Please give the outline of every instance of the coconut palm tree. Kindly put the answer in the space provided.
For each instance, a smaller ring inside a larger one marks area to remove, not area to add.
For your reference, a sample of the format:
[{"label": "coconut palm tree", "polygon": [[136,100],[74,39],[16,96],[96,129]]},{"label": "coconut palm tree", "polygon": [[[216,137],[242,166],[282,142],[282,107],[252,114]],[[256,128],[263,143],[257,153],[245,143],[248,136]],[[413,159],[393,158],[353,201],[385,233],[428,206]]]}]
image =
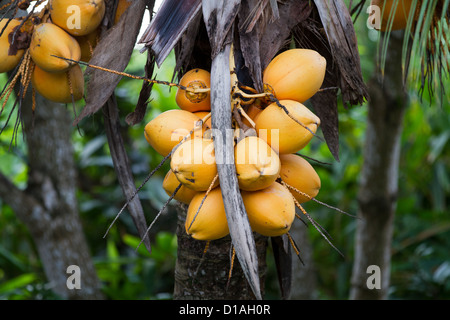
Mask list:
[{"label": "coconut palm tree", "polygon": [[[351,13],[357,15],[367,3],[363,0],[348,7],[343,0],[310,1],[306,0],[249,0],[213,1],[189,0],[183,1],[165,0],[140,40],[147,52],[146,76],[135,111],[126,117],[128,124],[133,125],[142,121],[154,81],[149,81],[155,65],[161,65],[171,51],[175,50],[176,60],[174,78],[179,80],[189,70],[196,67],[211,70],[212,127],[218,134],[213,141],[217,154],[233,155],[233,137],[226,134],[232,126],[232,119],[240,121],[240,114],[229,109],[237,91],[242,95],[247,88],[252,93],[264,93],[263,70],[276,55],[293,47],[313,49],[320,53],[327,61],[325,78],[321,88],[310,100],[308,106],[320,117],[323,138],[334,158],[339,162],[338,98],[345,106],[360,105],[369,100],[369,90],[362,78],[356,40]],[[265,258],[269,241],[273,248],[283,298],[289,298],[291,279],[291,249],[297,251],[294,239],[289,234],[268,238],[252,233],[239,189],[234,161],[218,164],[218,175],[231,236],[205,243],[188,237],[184,231],[186,208],[180,205],[178,234],[179,249],[176,269],[174,298],[219,299],[260,299],[264,297]],[[120,21],[112,28],[113,17],[119,1],[111,1],[106,14],[103,31],[88,68],[89,83],[85,107],[73,124],[77,124],[84,118],[103,109],[113,158],[129,209],[143,242],[151,250],[147,235],[148,231],[132,177],[130,173],[128,161],[118,129],[117,107],[113,94],[131,55],[145,9],[153,10],[154,2],[141,0],[133,2]],[[448,12],[449,0],[412,1],[415,14],[408,18],[402,49],[402,78],[404,85],[409,74],[420,70],[420,89],[434,90],[436,81],[448,74]],[[388,27],[380,53],[382,67],[390,61],[387,57],[390,31]],[[391,219],[386,218],[387,223],[384,250],[388,250]],[[329,241],[311,215],[305,213],[305,217]],[[362,259],[356,257],[355,274],[361,274]],[[374,226],[362,225],[359,232],[373,231]],[[356,286],[362,283],[361,277],[355,275]],[[413,59],[418,51],[419,61]],[[367,248],[363,248],[360,254],[364,255]]]},{"label": "coconut palm tree", "polygon": [[[350,15],[347,8],[342,1],[253,1],[165,1],[141,40],[159,65],[174,48],[176,55],[175,76],[181,77],[188,70],[195,67],[211,70],[212,127],[220,131],[222,137],[226,137],[226,130],[231,128],[230,99],[230,70],[235,72],[240,83],[259,92],[263,91],[262,72],[275,55],[291,47],[310,48],[316,50],[327,59],[327,71],[322,90],[311,99],[312,107],[321,119],[323,135],[332,154],[339,160],[338,144],[337,109],[338,91],[344,103],[350,105],[363,103],[368,97],[367,90],[361,76],[356,39]],[[176,274],[175,298],[263,298],[264,266],[267,239],[252,233],[238,187],[234,164],[218,164],[218,171],[230,232],[230,238],[211,242],[205,253],[205,245],[187,237],[179,231],[179,253]],[[289,297],[291,264],[288,237],[272,237],[271,242],[275,249],[283,296]],[[216,151],[233,154],[229,138],[214,140]],[[239,263],[233,270],[233,277],[229,279],[227,272],[235,254]],[[182,212],[179,221],[184,221]]]}]

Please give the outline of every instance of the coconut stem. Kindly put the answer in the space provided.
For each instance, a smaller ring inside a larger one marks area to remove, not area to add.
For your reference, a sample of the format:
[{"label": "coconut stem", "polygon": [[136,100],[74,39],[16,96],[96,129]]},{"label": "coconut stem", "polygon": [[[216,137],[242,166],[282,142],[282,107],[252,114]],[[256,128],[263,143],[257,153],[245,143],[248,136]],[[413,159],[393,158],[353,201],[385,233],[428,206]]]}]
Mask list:
[{"label": "coconut stem", "polygon": [[300,121],[293,116],[285,106],[281,104],[279,100],[272,94],[269,95],[271,101],[276,103],[278,107],[279,107],[294,121],[301,126],[307,130],[314,136],[318,138],[323,141],[323,139],[319,136],[316,135],[313,131]]},{"label": "coconut stem", "polygon": [[228,277],[226,288],[227,289],[228,289],[231,279],[232,273],[234,266],[235,257],[236,253],[234,246],[232,246],[232,253],[230,261],[230,268],[229,272]]},{"label": "coconut stem", "polygon": [[328,243],[331,247],[335,249],[343,258],[344,256],[340,250],[332,243],[326,235],[325,233],[327,233],[325,229],[316,222],[306,211],[295,198],[293,195],[293,199],[295,204],[302,212],[308,219],[313,225],[316,229]]},{"label": "coconut stem", "polygon": [[256,124],[255,123],[248,115],[242,107],[241,105],[238,105],[237,108],[239,112],[243,117],[247,119],[253,128],[256,128]]},{"label": "coconut stem", "polygon": [[210,92],[210,88],[199,88],[187,87],[179,84],[161,80],[151,79],[145,77],[129,74],[125,72],[122,72],[102,67],[91,64],[86,62],[74,60],[69,58],[62,57],[54,55],[51,56],[71,62],[87,66],[92,68],[122,76],[137,80],[141,80],[145,81],[149,83],[166,85],[172,87],[176,87],[191,93],[205,93]]},{"label": "coconut stem", "polygon": [[202,264],[205,259],[205,256],[209,248],[211,240],[207,240],[205,246],[204,250],[203,251],[202,256],[194,274],[193,280],[195,280],[195,278],[197,275],[200,268]]},{"label": "coconut stem", "polygon": [[289,232],[286,234],[291,245],[300,261],[303,265],[305,265],[304,262],[301,258],[299,249],[291,235],[290,236]]},{"label": "coconut stem", "polygon": [[182,186],[182,184],[180,183],[169,198],[165,203],[156,216],[153,220],[149,227],[147,229],[141,240],[138,245],[136,249],[136,251],[138,250],[140,246],[148,235],[148,233],[156,221],[173,198],[174,198],[177,193]]},{"label": "coconut stem", "polygon": [[316,198],[312,197],[306,193],[303,192],[292,186],[288,184],[284,181],[280,179],[281,184],[288,188],[289,189],[293,190],[299,194],[306,197],[310,200],[314,201],[328,208],[335,210],[339,212],[355,218],[357,218],[357,216],[353,215],[342,210],[336,207],[334,207],[328,204],[318,200]]},{"label": "coconut stem", "polygon": [[32,62],[30,54],[29,49],[27,49],[21,62],[17,70],[18,70],[8,85],[5,90],[0,96],[0,101],[5,98],[1,108],[0,113],[2,112],[11,94],[14,90],[15,86],[20,77],[20,83],[22,86],[22,98],[24,97],[27,89],[30,82],[32,72],[34,64]]}]

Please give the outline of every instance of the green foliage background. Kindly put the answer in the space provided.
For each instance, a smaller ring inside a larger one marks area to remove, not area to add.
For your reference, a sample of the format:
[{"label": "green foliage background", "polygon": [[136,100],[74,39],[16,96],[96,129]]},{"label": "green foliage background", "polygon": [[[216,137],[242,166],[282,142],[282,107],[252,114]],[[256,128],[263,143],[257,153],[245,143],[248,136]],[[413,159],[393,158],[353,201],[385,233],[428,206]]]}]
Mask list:
[{"label": "green foliage background", "polygon": [[[399,191],[392,252],[392,278],[390,292],[390,299],[450,299],[450,213],[449,207],[450,191],[450,98],[439,105],[425,94],[422,101],[412,89],[411,104],[405,118],[400,165]],[[104,292],[108,299],[171,299],[177,244],[175,235],[176,215],[174,207],[169,207],[157,221],[150,234],[154,251],[150,254],[142,247],[136,250],[139,240],[130,217],[124,213],[105,237],[106,230],[125,202],[113,168],[100,115],[94,115],[72,130],[79,176],[78,181],[72,182],[79,186],[78,199],[82,221]],[[362,165],[362,157],[367,111],[364,105],[347,109],[341,106],[339,123],[341,143],[340,162],[336,162],[323,142],[314,139],[301,153],[329,164],[312,163],[321,177],[322,187],[318,199],[352,214],[357,213],[358,180]],[[0,299],[59,299],[48,288],[40,260],[28,231],[11,210],[0,198]],[[314,228],[309,228],[309,234],[314,251],[314,261],[317,268],[319,299],[347,299],[349,292],[356,220],[316,203],[306,203],[305,208],[330,234],[335,245],[346,255],[344,259],[329,246]],[[123,132],[137,186],[162,159],[146,142],[143,133],[145,124],[159,113],[176,107],[174,100],[175,90],[155,84],[145,121],[131,128],[124,123]],[[10,147],[13,136],[14,117],[0,136],[0,171],[8,176],[20,187],[25,188],[27,175],[26,152],[20,130],[16,139]],[[168,168],[167,163],[144,187],[139,194],[150,223],[168,197],[161,187],[163,177]],[[357,28],[363,72],[366,80],[374,73],[376,42],[373,32],[360,23]],[[124,77],[116,91],[122,119],[135,108],[142,82]],[[268,297],[276,299],[278,294],[272,257],[268,255],[269,274],[266,287]],[[145,56],[135,51],[126,72],[143,75]],[[160,70],[155,71],[158,79],[171,80],[175,57],[171,55]],[[13,103],[9,102],[0,118],[2,128]],[[5,83],[6,77],[0,74],[0,83]],[[446,78],[446,87],[450,88],[450,80]],[[81,110],[83,104],[78,104],[77,111]]]}]

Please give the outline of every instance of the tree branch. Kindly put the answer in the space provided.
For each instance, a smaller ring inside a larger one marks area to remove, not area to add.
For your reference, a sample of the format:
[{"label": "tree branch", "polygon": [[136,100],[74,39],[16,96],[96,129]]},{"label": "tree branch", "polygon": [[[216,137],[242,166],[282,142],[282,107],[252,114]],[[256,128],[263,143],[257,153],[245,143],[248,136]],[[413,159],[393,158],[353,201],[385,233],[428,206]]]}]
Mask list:
[{"label": "tree branch", "polygon": [[36,199],[20,189],[9,180],[4,174],[0,172],[0,198],[4,200],[5,203],[11,207],[14,212],[18,215],[20,219],[28,224],[29,223],[33,223],[33,215],[23,214],[26,212],[32,212],[36,210],[44,211],[41,205]]}]

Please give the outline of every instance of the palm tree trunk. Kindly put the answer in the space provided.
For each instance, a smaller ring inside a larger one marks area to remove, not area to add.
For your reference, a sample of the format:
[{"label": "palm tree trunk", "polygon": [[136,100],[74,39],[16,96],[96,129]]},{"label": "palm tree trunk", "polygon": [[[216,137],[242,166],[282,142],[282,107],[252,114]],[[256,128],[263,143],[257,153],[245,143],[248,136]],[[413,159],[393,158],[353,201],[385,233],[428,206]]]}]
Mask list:
[{"label": "palm tree trunk", "polygon": [[[85,237],[79,215],[76,197],[76,172],[73,156],[74,152],[71,140],[72,129],[70,112],[63,105],[51,102],[37,95],[36,100],[36,111],[33,118],[31,110],[31,98],[25,99],[20,110],[23,119],[25,140],[28,150],[28,184],[26,190],[19,189],[4,176],[0,174],[0,197],[13,209],[17,216],[28,228],[36,245],[47,279],[52,290],[63,299],[102,299],[103,296]],[[79,269],[79,279],[71,281],[70,277],[76,274],[67,267],[76,265]],[[78,280],[81,287],[77,288],[67,284],[76,284]]]},{"label": "palm tree trunk", "polygon": [[[196,240],[186,234],[184,226],[187,208],[181,204],[178,210],[178,223],[177,227],[178,247],[177,260],[175,270],[174,300],[181,300],[253,300],[255,297],[236,256],[233,258],[232,242],[230,236],[209,242],[208,248],[206,241],[202,241]],[[266,255],[267,241],[266,237],[255,235],[255,242],[257,251],[259,272],[262,296],[264,293],[264,285],[266,269]]]},{"label": "palm tree trunk", "polygon": [[[391,32],[384,78],[380,82],[380,74],[376,74],[368,85],[371,99],[369,107],[365,140],[364,161],[361,177],[358,197],[359,211],[359,218],[356,231],[355,250],[350,299],[384,299],[388,298],[390,279],[391,255],[391,246],[393,230],[393,225],[397,201],[400,148],[400,143],[404,113],[408,103],[408,97],[403,88],[401,63],[402,43],[403,37],[401,33]],[[374,288],[367,283],[376,280],[370,276],[378,276],[370,270],[368,266],[374,266],[380,270],[380,288]]]}]

